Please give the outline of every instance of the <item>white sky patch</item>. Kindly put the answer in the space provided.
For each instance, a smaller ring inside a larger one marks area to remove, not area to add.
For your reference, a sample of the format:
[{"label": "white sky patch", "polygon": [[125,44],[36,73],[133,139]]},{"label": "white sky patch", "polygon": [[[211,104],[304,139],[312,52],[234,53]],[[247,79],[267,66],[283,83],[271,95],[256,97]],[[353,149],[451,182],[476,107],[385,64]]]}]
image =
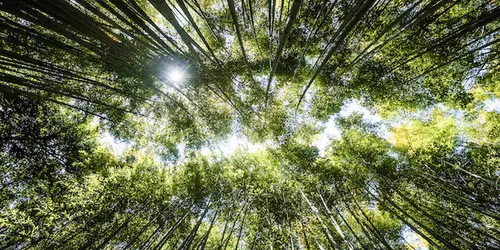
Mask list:
[{"label": "white sky patch", "polygon": [[[316,146],[319,150],[320,156],[324,156],[325,151],[328,146],[333,139],[341,139],[341,131],[336,122],[337,117],[348,117],[354,113],[361,113],[364,121],[372,124],[382,122],[383,120],[378,113],[373,113],[365,107],[362,106],[360,101],[356,99],[345,102],[343,105],[340,112],[336,114],[331,116],[326,123],[321,123],[320,126],[324,128],[322,132],[315,141],[312,142],[311,146]],[[388,126],[383,124],[379,128],[377,132],[378,135],[387,140],[390,139],[391,134],[388,130]]]},{"label": "white sky patch", "polygon": [[204,156],[208,156],[212,154],[212,150],[208,147],[204,147],[200,149],[200,154]]},{"label": "white sky patch", "polygon": [[176,147],[178,151],[178,161],[181,162],[185,161],[186,159],[186,144],[182,143],[178,143],[176,146]]},{"label": "white sky patch", "polygon": [[100,118],[98,117],[93,117],[91,123],[92,126],[96,127],[98,126],[100,122]]},{"label": "white sky patch", "polygon": [[337,125],[335,121],[336,116],[333,116],[329,118],[329,120],[325,123],[324,124],[324,129],[323,131],[315,141],[313,141],[312,146],[316,146],[319,150],[319,155],[324,156],[325,151],[327,147],[330,143],[332,139],[340,139],[341,137],[341,132]]},{"label": "white sky patch", "polygon": [[487,67],[484,67],[483,66],[474,68],[468,73],[468,77],[467,77],[462,81],[462,85],[466,91],[469,91],[475,84],[477,78],[483,76],[487,71]]},{"label": "white sky patch", "polygon": [[435,104],[424,109],[420,109],[415,111],[403,111],[397,115],[391,118],[390,122],[392,127],[397,127],[410,123],[414,120],[428,121],[432,119],[432,116],[436,109],[443,110],[443,112],[446,108],[444,105],[440,104]]},{"label": "white sky patch", "polygon": [[242,125],[237,116],[232,123],[232,133],[230,137],[225,140],[219,141],[208,145],[201,148],[199,152],[203,155],[206,156],[216,155],[221,156],[228,157],[238,150],[242,150],[248,153],[255,153],[264,150],[268,147],[274,146],[272,141],[268,140],[263,143],[254,143],[250,142],[246,136],[242,132]]},{"label": "white sky patch", "polygon": [[267,141],[263,143],[253,143],[249,142],[247,138],[243,136],[232,135],[231,137],[224,141],[217,143],[213,145],[201,148],[200,153],[205,156],[216,155],[221,155],[225,157],[228,157],[238,150],[243,150],[249,153],[255,153],[266,149],[267,147],[272,146],[272,141]]},{"label": "white sky patch", "polygon": [[416,233],[411,230],[408,226],[403,226],[402,231],[402,236],[414,249],[419,250],[428,250],[427,242],[420,236]]},{"label": "white sky patch", "polygon": [[382,118],[378,114],[374,114],[369,110],[365,107],[362,106],[359,100],[355,99],[345,102],[341,109],[342,110],[338,113],[343,117],[347,117],[356,112],[363,114],[363,118],[366,122],[373,123],[381,122]]},{"label": "white sky patch", "polygon": [[222,0],[221,2],[215,1],[215,2],[212,6],[213,9],[217,11],[219,11],[225,9],[225,5],[224,7]]},{"label": "white sky patch", "polygon": [[243,101],[244,101],[247,99],[247,95],[243,90],[242,81],[240,76],[238,75],[236,75],[234,80],[233,83],[234,89],[238,97]]},{"label": "white sky patch", "polygon": [[267,88],[268,78],[268,76],[266,75],[257,75],[256,77],[255,75],[255,80],[260,84],[263,89]]},{"label": "white sky patch", "polygon": [[225,44],[226,48],[230,49],[234,43],[235,41],[235,36],[234,36],[228,32],[223,32],[222,35],[225,40]]},{"label": "white sky patch", "polygon": [[489,99],[484,102],[484,110],[490,112],[500,112],[500,98],[491,98],[493,99]]},{"label": "white sky patch", "polygon": [[384,139],[393,145],[396,145],[396,139],[393,133],[391,132],[387,132],[385,137]]},{"label": "white sky patch", "polygon": [[306,57],[305,55],[305,61],[307,65],[312,66],[314,65],[317,59],[318,58],[315,58],[311,56],[307,55]]},{"label": "white sky patch", "polygon": [[343,117],[347,117],[351,115],[356,112],[362,114],[362,118],[366,123],[374,124],[379,123],[375,131],[378,136],[388,141],[391,141],[391,134],[389,130],[389,124],[383,120],[379,114],[375,112],[375,113],[371,112],[367,107],[362,106],[360,100],[354,99],[344,103],[339,114]]},{"label": "white sky patch", "polygon": [[315,89],[311,88],[306,92],[303,101],[303,112],[308,116],[313,104],[313,101],[317,91]]},{"label": "white sky patch", "polygon": [[235,152],[237,148],[243,147],[247,147],[249,143],[245,138],[240,138],[234,135],[233,135],[226,141],[216,146],[222,153],[226,156],[230,155]]},{"label": "white sky patch", "polygon": [[101,132],[100,136],[99,141],[112,152],[115,156],[119,156],[121,155],[132,147],[131,143],[124,141],[122,141],[118,140],[111,135],[108,131],[103,131],[105,132]]}]

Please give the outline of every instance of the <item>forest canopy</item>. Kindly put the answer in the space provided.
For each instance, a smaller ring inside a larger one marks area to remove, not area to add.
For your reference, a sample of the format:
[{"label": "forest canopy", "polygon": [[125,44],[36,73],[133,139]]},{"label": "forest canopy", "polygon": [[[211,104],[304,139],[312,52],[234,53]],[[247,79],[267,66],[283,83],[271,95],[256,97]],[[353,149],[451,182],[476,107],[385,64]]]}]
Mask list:
[{"label": "forest canopy", "polygon": [[0,0],[0,249],[365,249],[500,249],[500,2],[493,0],[53,0]]}]

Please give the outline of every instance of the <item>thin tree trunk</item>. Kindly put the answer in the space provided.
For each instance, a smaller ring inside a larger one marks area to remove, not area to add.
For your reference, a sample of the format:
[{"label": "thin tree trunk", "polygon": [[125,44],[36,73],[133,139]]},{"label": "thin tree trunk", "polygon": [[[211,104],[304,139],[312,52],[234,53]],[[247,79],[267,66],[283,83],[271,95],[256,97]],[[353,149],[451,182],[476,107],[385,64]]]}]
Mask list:
[{"label": "thin tree trunk", "polygon": [[170,228],[168,230],[163,236],[160,241],[154,248],[154,250],[157,250],[162,248],[170,236],[179,226],[189,214],[189,212],[186,212],[182,217],[178,219],[174,225]]},{"label": "thin tree trunk", "polygon": [[324,223],[317,211],[317,208],[313,206],[313,205],[308,199],[305,195],[301,189],[300,191],[302,195],[302,196],[308,204],[312,211],[315,215],[317,219],[320,223],[322,227],[323,231],[329,242],[332,248],[337,249],[339,249],[338,245],[333,238],[328,228]]}]

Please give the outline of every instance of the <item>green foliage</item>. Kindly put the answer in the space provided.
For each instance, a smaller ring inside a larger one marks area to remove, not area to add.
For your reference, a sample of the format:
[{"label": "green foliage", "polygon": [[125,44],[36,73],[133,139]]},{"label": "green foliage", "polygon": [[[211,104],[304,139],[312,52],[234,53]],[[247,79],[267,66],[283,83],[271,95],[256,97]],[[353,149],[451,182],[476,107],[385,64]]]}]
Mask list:
[{"label": "green foliage", "polygon": [[351,1],[155,0],[53,0],[49,1],[17,0],[0,2],[0,236],[0,249],[413,249],[423,245],[423,249],[500,249],[499,182],[500,150],[500,116],[497,104],[500,97],[499,45],[500,11],[497,1]]}]

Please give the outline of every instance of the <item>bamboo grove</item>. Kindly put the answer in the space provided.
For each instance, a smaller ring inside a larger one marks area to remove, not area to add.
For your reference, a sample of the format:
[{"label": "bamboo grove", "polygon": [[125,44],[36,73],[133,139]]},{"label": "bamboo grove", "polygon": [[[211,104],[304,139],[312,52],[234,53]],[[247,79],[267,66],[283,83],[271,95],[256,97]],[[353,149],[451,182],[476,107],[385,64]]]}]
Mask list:
[{"label": "bamboo grove", "polygon": [[[500,43],[500,2],[491,0],[105,0],[0,0],[0,249],[371,249],[500,249]],[[244,138],[246,146],[230,145],[230,154],[219,147],[233,138]],[[106,135],[127,148],[119,154],[102,140]],[[348,111],[351,103],[358,103],[358,110]]]}]

